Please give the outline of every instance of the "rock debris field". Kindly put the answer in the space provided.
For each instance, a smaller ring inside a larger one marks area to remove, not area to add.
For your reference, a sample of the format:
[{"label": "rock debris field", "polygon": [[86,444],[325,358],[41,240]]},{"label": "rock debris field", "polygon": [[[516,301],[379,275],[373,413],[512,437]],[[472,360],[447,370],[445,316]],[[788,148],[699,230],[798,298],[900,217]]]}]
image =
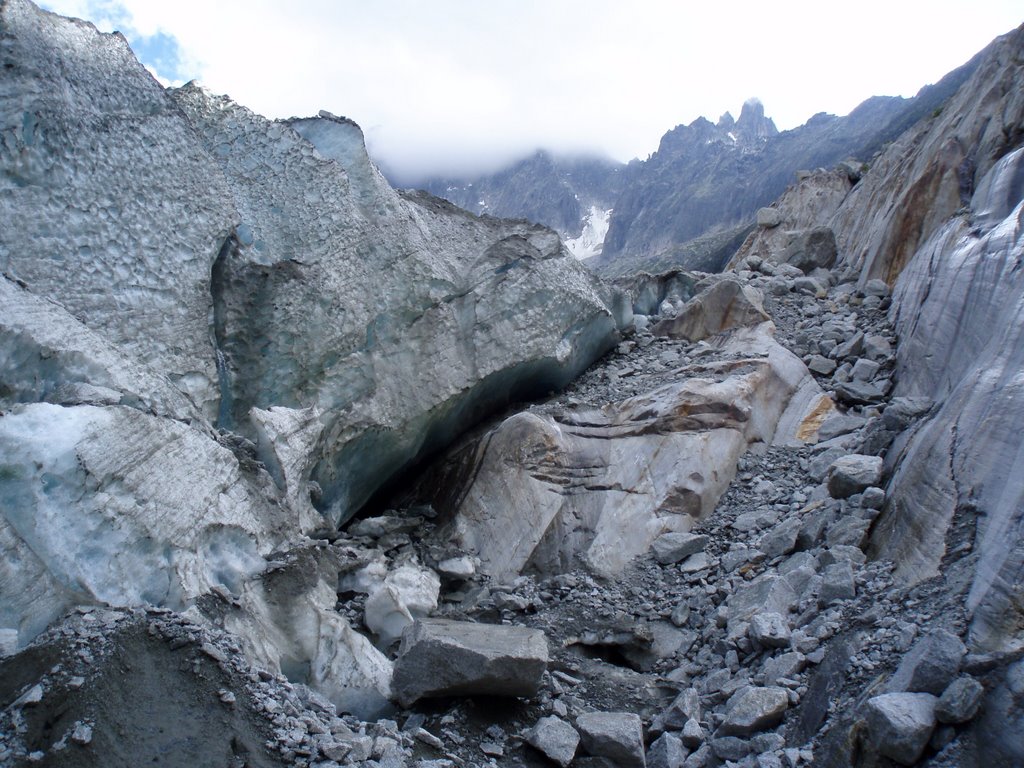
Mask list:
[{"label": "rock debris field", "polygon": [[[766,768],[840,764],[829,757],[854,750],[879,764],[956,766],[964,744],[1002,726],[996,705],[981,708],[987,674],[1013,660],[999,655],[968,655],[961,639],[967,627],[956,560],[969,561],[973,547],[966,534],[948,550],[943,574],[906,589],[893,582],[892,565],[865,552],[869,528],[885,502],[886,458],[932,403],[919,398],[890,398],[897,342],[887,320],[888,289],[878,280],[857,288],[850,275],[818,268],[810,274],[750,256],[730,278],[758,291],[778,342],[800,357],[838,406],[812,419],[816,438],[784,444],[752,443],[713,510],[686,530],[664,533],[612,578],[574,563],[503,580],[480,573],[480,559],[437,538],[445,517],[417,497],[417,481],[384,513],[355,520],[345,529],[270,559],[281,578],[273,598],[283,601],[313,562],[331,561],[339,574],[337,610],[395,660],[391,703],[364,719],[338,714],[333,704],[305,686],[249,666],[236,639],[201,620],[195,610],[78,608],[41,635],[22,654],[0,661],[0,700],[12,701],[0,714],[0,765],[106,765],[116,756],[135,755],[139,765],[455,767],[497,765],[700,767],[722,765]],[[731,330],[695,342],[656,334],[659,317],[637,316],[634,333],[563,392],[526,407],[537,416],[614,402],[649,392],[716,358]],[[691,280],[697,296],[723,279],[698,274]],[[657,311],[672,318],[686,303],[666,298]],[[218,595],[210,595],[203,612],[215,612]]]}]

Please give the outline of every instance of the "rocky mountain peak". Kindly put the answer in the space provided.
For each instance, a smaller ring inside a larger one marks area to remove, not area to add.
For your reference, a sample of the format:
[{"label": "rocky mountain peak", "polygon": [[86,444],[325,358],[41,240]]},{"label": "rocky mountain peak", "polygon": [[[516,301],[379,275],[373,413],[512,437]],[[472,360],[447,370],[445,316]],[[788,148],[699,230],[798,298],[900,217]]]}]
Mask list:
[{"label": "rocky mountain peak", "polygon": [[743,104],[739,118],[736,122],[737,131],[749,140],[764,139],[774,136],[779,133],[772,119],[766,116],[763,103],[758,98],[750,98]]}]

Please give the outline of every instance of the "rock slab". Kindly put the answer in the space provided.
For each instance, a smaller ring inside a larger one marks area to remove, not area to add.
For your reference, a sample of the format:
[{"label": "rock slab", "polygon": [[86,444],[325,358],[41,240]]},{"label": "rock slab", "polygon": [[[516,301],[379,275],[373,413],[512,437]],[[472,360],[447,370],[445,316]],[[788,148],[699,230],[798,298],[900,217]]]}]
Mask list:
[{"label": "rock slab", "polygon": [[624,768],[645,768],[646,764],[644,747],[642,722],[639,716],[633,713],[615,712],[594,712],[581,714],[577,719],[576,724],[579,731],[583,748],[593,757],[606,757]]},{"label": "rock slab", "polygon": [[580,740],[579,734],[570,724],[555,716],[549,716],[540,719],[528,733],[526,739],[529,744],[540,751],[551,760],[564,768],[570,764],[575,756]]},{"label": "rock slab", "polygon": [[912,765],[920,758],[935,726],[935,715],[936,697],[926,693],[889,693],[870,699],[867,703],[867,724],[871,742],[880,753],[902,765]]},{"label": "rock slab", "polygon": [[519,627],[478,624],[442,619],[423,619],[417,621],[403,633],[392,683],[393,697],[406,708],[422,698],[464,695],[531,696],[538,691],[548,660],[547,642],[543,631]]}]

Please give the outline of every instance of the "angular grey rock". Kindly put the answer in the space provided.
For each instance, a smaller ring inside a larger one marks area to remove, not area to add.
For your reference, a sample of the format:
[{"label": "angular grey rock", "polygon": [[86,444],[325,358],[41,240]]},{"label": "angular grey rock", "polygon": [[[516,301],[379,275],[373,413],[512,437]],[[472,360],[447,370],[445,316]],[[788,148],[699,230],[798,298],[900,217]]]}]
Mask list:
[{"label": "angular grey rock", "polygon": [[820,604],[827,605],[836,600],[850,599],[856,596],[856,588],[852,568],[849,562],[840,562],[827,566],[822,573],[822,581],[818,599]]},{"label": "angular grey rock", "polygon": [[824,376],[830,376],[836,369],[837,365],[835,361],[823,356],[815,353],[807,364],[809,369],[814,373]]},{"label": "angular grey rock", "polygon": [[890,295],[890,289],[887,283],[883,280],[875,278],[867,281],[863,286],[861,290],[867,296],[873,296],[884,297]]},{"label": "angular grey rock", "polygon": [[680,737],[684,745],[691,749],[697,750],[705,741],[706,735],[700,723],[697,719],[691,718],[684,725]]},{"label": "angular grey rock", "polygon": [[694,688],[689,688],[680,692],[666,709],[655,718],[651,729],[658,730],[681,730],[689,720],[700,721],[702,714],[699,692]]},{"label": "angular grey rock", "polygon": [[655,539],[651,546],[652,553],[659,564],[668,564],[680,562],[691,555],[703,550],[709,541],[708,536],[704,535],[692,534],[688,532],[669,532]]},{"label": "angular grey rock", "polygon": [[862,417],[836,412],[827,418],[822,424],[818,431],[818,437],[821,442],[858,430],[868,422]]},{"label": "angular grey rock", "polygon": [[833,462],[829,468],[827,482],[830,495],[834,498],[846,498],[862,491],[871,486],[878,486],[882,477],[883,461],[880,457],[857,454],[852,454],[840,458]]},{"label": "angular grey rock", "polygon": [[936,629],[919,639],[907,653],[897,668],[887,686],[888,691],[926,692],[939,696],[958,675],[961,663],[966,653],[966,648],[960,638],[944,629]]},{"label": "angular grey rock", "polygon": [[787,620],[780,613],[757,613],[750,619],[750,637],[766,648],[784,648],[789,646],[791,635],[791,631]]},{"label": "angular grey rock", "polygon": [[854,381],[869,382],[874,378],[880,369],[879,363],[866,358],[860,358],[855,363],[851,371],[851,376]]},{"label": "angular grey rock", "polygon": [[749,687],[738,692],[729,700],[725,718],[718,731],[724,735],[748,736],[780,724],[789,705],[789,695],[783,687]]},{"label": "angular grey rock", "polygon": [[750,752],[750,746],[748,742],[735,736],[724,736],[713,739],[710,743],[711,749],[715,756],[721,760],[732,761],[739,761],[746,757]]},{"label": "angular grey rock", "polygon": [[967,722],[974,718],[981,706],[985,691],[984,686],[971,676],[962,676],[949,684],[940,697],[935,710],[937,720],[942,723],[959,724]]},{"label": "angular grey rock", "polygon": [[801,652],[791,651],[766,660],[764,666],[764,681],[766,685],[777,685],[780,678],[792,679],[803,671],[807,663],[806,657]]},{"label": "angular grey rock", "polygon": [[727,277],[718,280],[691,299],[675,318],[662,320],[652,328],[653,335],[692,341],[698,341],[733,328],[755,325],[770,319],[763,309],[762,298],[759,292],[734,277]]},{"label": "angular grey rock", "polygon": [[591,755],[610,759],[623,768],[645,768],[645,757],[642,722],[639,716],[633,713],[617,712],[594,712],[581,714],[576,721],[583,748]]},{"label": "angular grey rock", "polygon": [[843,360],[851,358],[855,358],[862,355],[865,336],[862,331],[857,331],[851,338],[844,342],[837,345],[832,351],[829,356],[835,360]]},{"label": "angular grey rock", "polygon": [[672,733],[666,732],[656,739],[647,750],[646,757],[646,768],[680,768],[689,753],[679,737]]},{"label": "angular grey rock", "polygon": [[465,695],[530,696],[538,691],[548,660],[547,643],[543,631],[521,627],[478,624],[441,619],[420,619],[404,631],[395,665],[392,686],[393,696],[406,708],[421,698]]},{"label": "angular grey rock", "polygon": [[529,731],[526,738],[528,743],[543,753],[551,760],[564,768],[570,764],[575,756],[580,740],[579,734],[570,724],[554,716],[547,716],[540,719]]},{"label": "angular grey rock", "polygon": [[888,340],[883,336],[872,334],[865,335],[863,352],[864,356],[869,360],[879,363],[884,363],[893,359],[894,357],[892,346]]},{"label": "angular grey rock", "polygon": [[797,601],[797,595],[786,580],[774,574],[767,574],[751,582],[740,587],[727,599],[728,621],[730,633],[737,624],[748,622],[756,613],[773,612],[785,616],[794,609]]},{"label": "angular grey rock", "polygon": [[818,268],[829,268],[835,263],[837,252],[835,235],[830,227],[817,227],[809,230],[793,233],[791,241],[783,256],[785,262],[799,268],[805,273],[809,273]]},{"label": "angular grey rock", "polygon": [[866,720],[870,741],[880,753],[902,765],[913,765],[921,756],[930,738],[935,725],[935,715],[936,697],[927,693],[888,693],[870,699],[866,705]]},{"label": "angular grey rock", "polygon": [[858,381],[848,381],[836,384],[835,391],[837,398],[844,403],[856,405],[867,405],[881,402],[885,396],[885,392],[874,384]]},{"label": "angular grey rock", "polygon": [[780,523],[768,531],[761,539],[758,544],[758,548],[770,559],[791,553],[796,547],[797,538],[802,525],[801,518],[793,517]]}]

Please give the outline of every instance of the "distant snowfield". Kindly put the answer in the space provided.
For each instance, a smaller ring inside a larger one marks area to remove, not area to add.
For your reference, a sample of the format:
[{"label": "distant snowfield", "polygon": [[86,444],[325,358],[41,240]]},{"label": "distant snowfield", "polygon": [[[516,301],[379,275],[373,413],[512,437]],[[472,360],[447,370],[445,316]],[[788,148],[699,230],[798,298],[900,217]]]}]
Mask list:
[{"label": "distant snowfield", "polygon": [[565,245],[576,258],[582,260],[602,253],[604,239],[608,231],[610,215],[613,209],[602,210],[596,206],[591,206],[589,212],[585,218],[583,230],[579,237],[565,241]]}]

